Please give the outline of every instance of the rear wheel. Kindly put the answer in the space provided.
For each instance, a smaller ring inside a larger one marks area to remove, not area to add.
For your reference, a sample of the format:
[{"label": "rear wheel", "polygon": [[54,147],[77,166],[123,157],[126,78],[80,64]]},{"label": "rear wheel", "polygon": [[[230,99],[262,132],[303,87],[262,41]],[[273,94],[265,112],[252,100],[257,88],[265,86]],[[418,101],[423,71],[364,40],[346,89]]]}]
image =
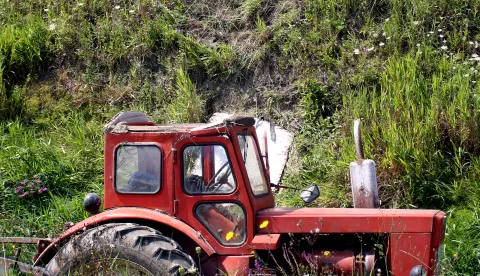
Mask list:
[{"label": "rear wheel", "polygon": [[46,268],[50,275],[178,275],[182,274],[189,275],[194,274],[196,270],[194,261],[176,242],[150,227],[129,223],[115,223],[103,225],[90,229],[67,243],[48,264]]}]

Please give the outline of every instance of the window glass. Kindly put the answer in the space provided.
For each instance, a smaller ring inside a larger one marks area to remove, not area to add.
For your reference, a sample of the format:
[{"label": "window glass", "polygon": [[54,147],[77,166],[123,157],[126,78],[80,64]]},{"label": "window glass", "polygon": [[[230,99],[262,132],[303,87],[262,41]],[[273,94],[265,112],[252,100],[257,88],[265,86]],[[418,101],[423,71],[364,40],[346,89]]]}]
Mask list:
[{"label": "window glass", "polygon": [[116,164],[115,169],[115,189],[121,193],[155,193],[159,191],[160,187],[161,155],[161,151],[157,146],[147,145],[122,145],[116,149],[116,156],[115,160]]},{"label": "window glass", "polygon": [[229,160],[228,155],[224,147],[217,145],[197,145],[193,146],[187,146],[183,151],[183,187],[187,194],[228,194],[233,192],[236,188],[236,182]]},{"label": "window glass", "polygon": [[245,241],[246,233],[246,228],[245,213],[242,207],[235,203],[202,203],[197,206],[195,210],[196,215],[204,226],[212,233],[215,238],[223,244],[239,245]]},{"label": "window glass", "polygon": [[250,135],[238,135],[238,139],[241,152],[245,165],[251,188],[254,195],[259,195],[268,193],[268,186],[264,175],[262,163],[254,138]]}]

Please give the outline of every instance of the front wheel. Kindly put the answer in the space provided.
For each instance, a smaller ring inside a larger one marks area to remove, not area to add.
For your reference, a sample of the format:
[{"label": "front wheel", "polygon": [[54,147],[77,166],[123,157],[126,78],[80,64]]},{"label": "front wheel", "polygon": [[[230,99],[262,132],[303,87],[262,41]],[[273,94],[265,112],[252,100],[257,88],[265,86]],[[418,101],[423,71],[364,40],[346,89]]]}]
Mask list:
[{"label": "front wheel", "polygon": [[48,264],[46,268],[49,275],[181,275],[188,275],[195,274],[196,270],[194,261],[176,242],[152,228],[131,223],[112,223],[93,228],[74,238],[65,245]]}]

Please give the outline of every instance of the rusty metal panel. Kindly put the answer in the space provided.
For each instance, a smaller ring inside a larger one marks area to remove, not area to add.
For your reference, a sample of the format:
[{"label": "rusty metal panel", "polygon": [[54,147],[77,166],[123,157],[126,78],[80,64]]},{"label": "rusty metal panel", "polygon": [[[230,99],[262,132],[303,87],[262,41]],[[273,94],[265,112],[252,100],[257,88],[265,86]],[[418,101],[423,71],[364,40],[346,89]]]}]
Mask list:
[{"label": "rusty metal panel", "polygon": [[355,208],[380,208],[380,203],[378,193],[375,164],[373,160],[367,159],[364,158],[360,127],[360,119],[356,119],[354,123],[354,136],[357,158],[357,162],[351,162],[349,167],[351,180],[353,202]]},{"label": "rusty metal panel", "polygon": [[433,275],[432,269],[435,258],[435,256],[431,256],[430,242],[433,236],[429,233],[406,233],[395,233],[390,235],[388,247],[388,271],[394,275],[409,275],[412,268],[418,265],[421,265],[425,268],[427,275]]},{"label": "rusty metal panel", "polygon": [[318,233],[400,233],[407,232],[428,233],[432,232],[433,217],[441,211],[431,210],[413,210],[391,209],[323,208],[271,208],[257,212],[256,225],[261,225],[263,222],[268,221],[268,226],[264,228],[257,228],[257,233],[310,233],[310,231]]},{"label": "rusty metal panel", "polygon": [[377,185],[375,164],[373,160],[367,159],[363,159],[356,162],[351,162],[349,167],[350,169],[350,174],[352,189],[352,194],[354,206],[356,208],[379,208],[380,204]]},{"label": "rusty metal panel", "polygon": [[274,250],[279,249],[280,239],[281,234],[259,234],[255,235],[251,243],[251,245],[252,249],[259,250]]},{"label": "rusty metal panel", "polygon": [[244,256],[218,256],[218,271],[224,273],[224,275],[245,275],[245,276],[249,274],[250,263],[254,261],[254,255],[246,255]]},{"label": "rusty metal panel", "polygon": [[8,269],[11,268],[15,267],[19,270],[24,273],[28,273],[37,276],[43,276],[48,275],[47,271],[42,267],[35,266],[28,264],[16,261],[12,259],[1,257],[0,258],[0,275],[8,275]]}]

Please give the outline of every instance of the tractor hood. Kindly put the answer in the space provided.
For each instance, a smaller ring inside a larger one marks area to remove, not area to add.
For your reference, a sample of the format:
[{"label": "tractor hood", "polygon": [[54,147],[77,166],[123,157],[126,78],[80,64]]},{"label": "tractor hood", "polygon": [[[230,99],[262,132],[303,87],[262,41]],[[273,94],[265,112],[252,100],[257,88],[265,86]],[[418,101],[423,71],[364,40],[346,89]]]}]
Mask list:
[{"label": "tractor hood", "polygon": [[[257,232],[260,233],[358,233],[431,233],[434,228],[434,224],[441,224],[445,219],[445,213],[441,211],[433,210],[377,209],[341,208],[269,208],[258,212],[256,218]],[[439,228],[438,232],[445,231]]]}]

